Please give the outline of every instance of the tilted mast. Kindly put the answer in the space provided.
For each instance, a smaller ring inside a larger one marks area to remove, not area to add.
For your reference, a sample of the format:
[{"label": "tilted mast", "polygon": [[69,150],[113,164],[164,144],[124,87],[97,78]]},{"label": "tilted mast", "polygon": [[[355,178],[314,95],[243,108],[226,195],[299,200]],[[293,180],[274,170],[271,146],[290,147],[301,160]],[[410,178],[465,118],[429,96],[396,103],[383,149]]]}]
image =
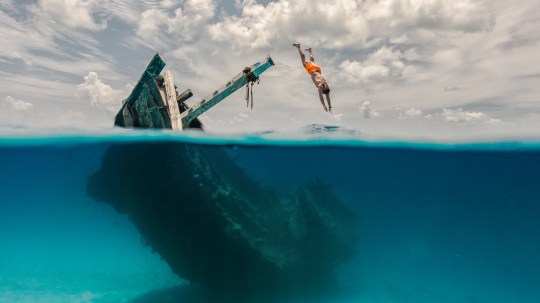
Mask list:
[{"label": "tilted mast", "polygon": [[236,75],[224,85],[205,98],[190,107],[183,102],[193,95],[189,89],[180,94],[176,93],[172,73],[168,71],[161,75],[160,74],[166,64],[158,52],[153,58],[129,96],[123,103],[122,107],[116,116],[115,121],[115,126],[128,127],[157,128],[166,128],[180,131],[192,127],[202,127],[198,117],[242,87],[257,79],[265,71],[274,64],[270,56],[254,64]]}]

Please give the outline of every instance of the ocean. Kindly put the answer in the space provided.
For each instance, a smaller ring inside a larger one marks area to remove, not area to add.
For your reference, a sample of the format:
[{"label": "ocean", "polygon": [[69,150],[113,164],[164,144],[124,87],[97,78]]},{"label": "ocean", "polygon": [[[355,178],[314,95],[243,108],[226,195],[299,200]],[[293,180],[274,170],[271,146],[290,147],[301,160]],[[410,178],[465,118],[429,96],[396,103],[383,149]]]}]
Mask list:
[{"label": "ocean", "polygon": [[[129,215],[91,195],[89,180],[101,169],[100,181],[117,182],[120,175],[110,175],[115,163],[142,150],[213,150],[222,153],[255,183],[280,195],[289,195],[305,182],[311,182],[326,190],[355,216],[355,254],[334,266],[336,287],[329,291],[318,293],[297,291],[294,295],[281,297],[275,302],[417,302],[468,302],[473,303],[540,302],[540,142],[454,143],[396,142],[365,141],[350,132],[323,131],[295,136],[285,136],[271,132],[251,135],[214,135],[196,132],[180,134],[165,132],[131,131],[55,135],[47,134],[29,135],[19,134],[0,137],[0,303],[23,302],[143,302],[221,302],[218,296],[175,274],[157,247],[153,247]],[[144,169],[156,168],[158,177],[169,166],[177,166],[174,159],[158,158],[148,151],[142,160]],[[127,189],[144,186],[146,176],[142,168],[130,171],[131,180],[140,180],[140,184],[123,184]],[[123,151],[109,162],[110,170],[102,170],[105,155],[113,148]],[[313,247],[307,258],[323,247]],[[267,302],[265,297],[250,300]],[[171,227],[170,234],[179,232]]]}]

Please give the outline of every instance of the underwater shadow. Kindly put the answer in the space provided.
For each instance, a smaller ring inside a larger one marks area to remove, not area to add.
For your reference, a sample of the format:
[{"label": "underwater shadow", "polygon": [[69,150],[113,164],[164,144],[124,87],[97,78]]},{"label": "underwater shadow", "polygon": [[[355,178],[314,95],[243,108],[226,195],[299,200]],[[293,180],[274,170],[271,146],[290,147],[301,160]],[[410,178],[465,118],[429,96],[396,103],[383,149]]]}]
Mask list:
[{"label": "underwater shadow", "polygon": [[356,254],[357,235],[355,231],[356,215],[335,196],[329,187],[316,180],[300,183],[294,193],[283,193],[266,188],[253,180],[229,157],[222,146],[211,146],[172,142],[144,143],[112,145],[102,159],[102,167],[89,178],[87,189],[90,196],[112,206],[118,213],[125,213],[138,229],[147,245],[160,255],[177,275],[189,281],[206,287],[210,292],[197,288],[176,288],[157,292],[152,295],[189,296],[194,300],[211,300],[217,293],[222,301],[226,297],[234,298],[236,302],[287,297],[291,295],[318,292],[323,289],[332,289],[336,284],[334,271],[337,266],[353,258]]}]

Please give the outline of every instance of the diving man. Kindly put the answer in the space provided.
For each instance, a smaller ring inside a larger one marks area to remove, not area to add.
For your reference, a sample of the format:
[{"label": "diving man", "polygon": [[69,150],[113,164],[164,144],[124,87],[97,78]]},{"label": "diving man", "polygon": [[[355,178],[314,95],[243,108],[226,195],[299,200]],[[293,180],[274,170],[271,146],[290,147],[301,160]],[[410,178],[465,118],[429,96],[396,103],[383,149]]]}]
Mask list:
[{"label": "diving man", "polygon": [[[310,55],[310,59],[311,60],[307,61],[304,53],[301,49],[300,44],[293,44],[293,46],[297,48],[302,61],[302,63],[309,75],[311,76],[312,80],[317,88],[318,94],[321,102],[325,111],[329,111],[331,114],[331,109],[332,109],[329,95],[330,89],[326,79],[322,76],[321,72],[321,68],[314,63],[314,59],[311,47],[306,49]],[[326,96],[326,100],[328,105],[328,108],[324,101],[323,94]]]}]

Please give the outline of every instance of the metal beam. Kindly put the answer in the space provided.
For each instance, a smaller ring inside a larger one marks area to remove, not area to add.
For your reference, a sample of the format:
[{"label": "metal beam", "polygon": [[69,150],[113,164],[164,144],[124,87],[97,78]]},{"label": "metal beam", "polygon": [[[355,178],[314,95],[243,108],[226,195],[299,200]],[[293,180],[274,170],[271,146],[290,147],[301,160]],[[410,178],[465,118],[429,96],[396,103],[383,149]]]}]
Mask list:
[{"label": "metal beam", "polygon": [[[190,122],[220,102],[240,88],[247,84],[246,74],[244,72],[240,72],[231,80],[214,92],[185,111],[181,114],[182,126],[185,130],[189,126]],[[267,57],[267,58],[256,63],[251,66],[251,72],[257,77],[274,64],[270,56]]]}]

